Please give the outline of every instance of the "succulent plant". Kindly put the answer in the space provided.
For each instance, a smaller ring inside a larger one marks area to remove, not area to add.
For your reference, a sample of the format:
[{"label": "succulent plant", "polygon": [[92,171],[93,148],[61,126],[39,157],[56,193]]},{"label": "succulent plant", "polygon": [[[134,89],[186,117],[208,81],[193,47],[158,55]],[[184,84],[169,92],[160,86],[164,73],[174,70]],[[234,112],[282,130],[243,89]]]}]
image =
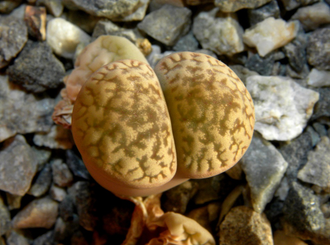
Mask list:
[{"label": "succulent plant", "polygon": [[84,84],[76,98],[72,115],[72,131],[75,142],[90,173],[102,186],[118,195],[133,196],[145,196],[162,192],[191,178],[204,178],[213,176],[225,171],[237,163],[247,149],[252,138],[254,123],[254,109],[252,100],[244,85],[231,69],[217,59],[207,55],[188,52],[180,52],[168,56],[159,61],[154,71],[149,65],[142,61],[127,59],[110,62],[94,72]]}]

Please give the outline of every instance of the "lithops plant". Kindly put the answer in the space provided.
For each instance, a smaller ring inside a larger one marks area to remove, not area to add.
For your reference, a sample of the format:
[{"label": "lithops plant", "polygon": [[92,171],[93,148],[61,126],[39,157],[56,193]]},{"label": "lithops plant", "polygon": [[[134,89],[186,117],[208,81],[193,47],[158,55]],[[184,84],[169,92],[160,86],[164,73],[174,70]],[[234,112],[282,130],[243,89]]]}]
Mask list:
[{"label": "lithops plant", "polygon": [[72,131],[75,142],[86,166],[90,173],[102,186],[118,195],[133,196],[143,196],[152,194],[163,188],[162,186],[170,182],[176,173],[176,154],[170,119],[164,97],[156,75],[148,64],[134,60],[122,60],[109,63],[91,75],[80,91],[75,102],[72,117]]},{"label": "lithops plant", "polygon": [[237,163],[244,154],[250,144],[253,133],[255,119],[254,108],[251,96],[241,81],[233,71],[220,61],[208,55],[189,52],[181,52],[169,55],[160,60],[156,66],[155,70],[162,87],[170,114],[177,153],[178,163],[176,177],[189,178],[204,178],[214,176],[227,170]]},{"label": "lithops plant", "polygon": [[67,128],[71,128],[71,117],[73,105],[81,88],[86,82],[91,75],[103,66],[111,62],[124,59],[129,59],[136,60],[147,63],[146,59],[139,49],[127,39],[123,37],[107,35],[104,35],[99,37],[84,48],[75,61],[75,69],[69,75],[64,78],[64,82],[66,86],[61,92],[62,99],[55,108],[53,115],[53,119],[55,123],[60,124]]}]

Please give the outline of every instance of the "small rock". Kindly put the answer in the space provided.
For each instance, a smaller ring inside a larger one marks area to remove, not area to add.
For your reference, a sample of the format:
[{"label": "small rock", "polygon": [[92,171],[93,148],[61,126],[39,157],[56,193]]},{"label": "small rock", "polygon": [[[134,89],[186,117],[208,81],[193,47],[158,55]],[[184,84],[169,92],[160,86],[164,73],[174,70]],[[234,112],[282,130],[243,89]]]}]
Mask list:
[{"label": "small rock", "polygon": [[9,0],[5,1],[1,1],[3,2],[0,4],[0,13],[3,14],[8,14],[18,6],[21,4],[22,0]]},{"label": "small rock", "polygon": [[299,38],[297,38],[283,47],[283,50],[285,54],[288,59],[289,63],[293,70],[297,72],[301,72],[306,64],[307,64],[306,53],[305,49],[306,47],[306,42],[304,38],[302,35],[306,36],[304,34],[300,34]]},{"label": "small rock", "polygon": [[113,18],[112,20],[117,21],[129,22],[132,21],[141,21],[144,19],[148,6],[150,0],[140,0],[138,6],[137,4],[137,8],[134,11],[134,12],[126,16],[122,17]]},{"label": "small rock", "polygon": [[10,209],[8,210],[12,210],[19,209],[21,206],[21,202],[22,196],[14,195],[8,192],[6,192],[7,206]]},{"label": "small rock", "polygon": [[195,38],[192,32],[189,32],[188,34],[180,38],[177,43],[173,46],[173,50],[178,51],[196,51],[198,48],[199,43],[198,42]]},{"label": "small rock", "polygon": [[12,229],[8,235],[6,242],[6,245],[29,245],[29,241],[28,240],[21,232],[13,230]]},{"label": "small rock", "polygon": [[73,220],[71,221],[63,221],[61,217],[58,218],[55,224],[54,231],[54,241],[58,242],[59,243],[63,243],[66,239],[71,237],[75,231],[77,231],[79,228],[79,217],[78,217],[75,215]]},{"label": "small rock", "polygon": [[319,94],[316,92],[302,87],[292,80],[288,78],[273,76],[260,76],[256,75],[247,77],[246,86],[254,101],[256,116],[255,130],[261,133],[264,138],[268,140],[278,140],[282,141],[291,140],[301,134],[308,120],[312,114],[314,105],[319,99]]},{"label": "small rock", "polygon": [[297,21],[287,22],[281,19],[275,19],[274,17],[270,17],[250,28],[244,31],[243,38],[244,43],[251,47],[256,47],[257,51],[258,51],[259,55],[263,57],[272,51],[276,49],[285,45],[295,38],[298,32],[299,26],[299,22]]},{"label": "small rock", "polygon": [[276,0],[271,0],[270,2],[260,7],[252,9],[248,9],[248,16],[250,24],[250,26],[252,26],[270,17],[279,18],[280,16],[280,12],[278,4]]},{"label": "small rock", "polygon": [[70,149],[72,148],[74,143],[73,142],[71,131],[62,127],[62,126],[57,125],[53,125],[48,133],[36,133],[33,138],[33,142],[37,145],[40,146],[44,146],[48,147],[52,149]]},{"label": "small rock", "polygon": [[43,92],[48,89],[56,88],[60,85],[65,74],[65,70],[63,64],[52,54],[52,50],[46,42],[36,42],[28,41],[24,48],[20,54],[15,60],[14,64],[10,66],[7,71],[10,81],[11,81],[22,86],[29,91],[34,93],[38,93]]},{"label": "small rock", "polygon": [[243,206],[237,206],[239,207],[232,208],[223,221],[220,226],[219,237],[220,235],[219,244],[234,245],[248,244],[259,245],[263,245],[267,244],[272,245],[273,241],[271,227],[270,223],[267,219],[265,214],[260,214],[247,207]]},{"label": "small rock", "polygon": [[270,143],[264,140],[259,136],[255,134],[247,151],[243,157],[240,162],[242,168],[245,173],[248,184],[250,189],[250,193],[251,203],[254,210],[259,213],[262,213],[267,203],[271,201],[275,192],[279,185],[286,171],[288,164],[278,150]]},{"label": "small rock", "polygon": [[37,158],[38,166],[38,171],[41,171],[44,167],[45,165],[48,161],[52,153],[50,149],[44,148],[40,148],[35,147],[31,148],[33,149],[36,160]]},{"label": "small rock", "polygon": [[66,195],[62,201],[60,202],[59,207],[59,216],[65,221],[71,221],[74,219],[74,215],[75,207],[73,197],[69,195]]},{"label": "small rock", "polygon": [[320,123],[316,122],[314,123],[313,123],[312,127],[313,125],[313,127],[320,137],[327,136],[327,130],[326,126]]},{"label": "small rock", "polygon": [[50,245],[54,244],[51,242],[54,240],[53,235],[53,230],[51,230],[43,234],[38,237],[33,241],[33,245]]},{"label": "small rock", "polygon": [[301,231],[305,230],[310,231],[316,231],[324,227],[325,221],[322,211],[320,209],[319,200],[317,196],[315,196],[312,190],[307,188],[296,182],[293,182],[292,186],[286,199],[284,205],[283,211],[285,220]]},{"label": "small rock", "polygon": [[96,222],[97,218],[95,215],[95,199],[92,198],[93,190],[92,184],[86,181],[77,181],[79,182],[75,182],[69,189],[68,192],[75,204],[79,218],[79,222],[81,226],[85,229],[89,231],[93,231],[96,225]]},{"label": "small rock", "polygon": [[314,31],[312,33],[309,37],[307,47],[307,57],[308,63],[318,69],[323,70],[330,70],[330,50],[326,48],[324,48],[330,46],[330,27],[325,27],[327,28],[321,28]]},{"label": "small rock", "polygon": [[0,68],[7,66],[12,59],[21,51],[28,39],[28,31],[26,26],[23,20],[10,16],[0,17],[0,34],[1,38],[0,47]]},{"label": "small rock", "polygon": [[282,3],[287,11],[288,11],[292,10],[301,6],[309,5],[316,2],[321,1],[319,0],[281,0]]},{"label": "small rock", "polygon": [[184,214],[186,210],[188,203],[197,191],[197,184],[193,182],[189,181],[186,181],[186,182],[167,191],[163,193],[163,199],[165,196],[165,200],[162,204],[162,206],[165,212],[172,211],[178,213]]},{"label": "small rock", "polygon": [[83,30],[84,31],[89,34],[92,33],[93,33],[93,31],[98,22],[103,19],[99,17],[90,15],[87,13],[83,11],[72,11],[72,10],[64,13],[61,17],[66,19],[67,21]]},{"label": "small rock", "polygon": [[222,12],[235,12],[241,9],[246,8],[257,8],[271,1],[272,0],[239,0],[241,1],[233,0],[215,0],[214,3]]},{"label": "small rock", "polygon": [[53,16],[58,17],[62,14],[64,6],[62,4],[62,0],[37,0],[36,4],[39,5],[45,6],[48,12],[53,15]]},{"label": "small rock", "polygon": [[10,230],[11,226],[11,217],[10,213],[8,209],[4,203],[2,198],[0,195],[0,237],[4,235]]},{"label": "small rock", "polygon": [[28,28],[28,32],[30,36],[37,39],[39,41],[44,41],[46,38],[46,9],[43,7],[38,7],[27,5],[25,11],[24,20]]},{"label": "small rock", "polygon": [[63,201],[67,194],[64,188],[59,187],[55,185],[52,185],[50,189],[50,195],[52,199],[56,201],[61,202]]},{"label": "small rock", "polygon": [[306,165],[298,172],[298,178],[304,182],[314,184],[326,190],[330,190],[330,178],[329,180],[330,172],[330,139],[324,135],[314,150],[308,153],[308,161]]},{"label": "small rock", "polygon": [[54,99],[48,98],[37,98],[31,94],[27,94],[8,81],[8,76],[0,76],[0,142],[1,142],[8,138],[13,136],[17,133],[26,134],[24,133],[40,132],[44,132],[48,131],[53,123],[51,116],[55,105]]},{"label": "small rock", "polygon": [[327,71],[319,70],[315,68],[313,68],[309,74],[307,78],[307,83],[309,86],[316,87],[330,86],[330,78],[329,80],[330,75],[330,71]]},{"label": "small rock", "polygon": [[164,5],[158,10],[154,11],[150,13],[138,24],[138,28],[157,40],[166,45],[173,46],[178,40],[182,36],[188,33],[190,27],[190,23],[191,11],[187,8],[183,8],[177,7],[170,5]]},{"label": "small rock", "polygon": [[51,162],[51,166],[53,175],[53,180],[56,185],[60,187],[65,187],[69,186],[72,182],[73,180],[73,176],[68,167],[68,166],[59,159],[56,159]]},{"label": "small rock", "polygon": [[319,119],[325,117],[330,117],[330,95],[329,97],[330,91],[330,87],[322,87],[315,90],[316,91],[318,92],[320,96],[319,100],[314,109],[314,112],[311,119],[314,120]]},{"label": "small rock", "polygon": [[52,180],[51,166],[48,163],[40,172],[36,178],[29,191],[28,190],[28,194],[32,195],[36,197],[39,197],[43,195],[49,190]]},{"label": "small rock", "polygon": [[58,212],[58,203],[54,201],[48,197],[44,197],[42,198],[33,200],[29,204],[16,214],[12,221],[13,228],[17,229],[30,228],[44,228],[48,229],[52,227],[55,223],[57,218]]},{"label": "small rock", "polygon": [[47,36],[47,42],[51,47],[56,54],[60,56],[65,58],[72,59],[74,56],[76,48],[79,43],[89,43],[90,39],[90,36],[76,26],[65,20],[61,18],[54,18],[48,22],[47,27],[46,38]]},{"label": "small rock", "polygon": [[101,19],[103,20],[98,21],[93,31],[92,37],[96,39],[98,37],[102,35],[109,35],[125,37],[126,38],[132,42],[135,43],[137,39],[136,35],[133,30],[134,29],[128,29],[120,27],[114,23],[109,20],[105,20]]},{"label": "small rock", "polygon": [[243,36],[243,29],[238,22],[236,17],[237,17],[235,13],[229,14],[221,13],[218,8],[215,8],[210,11],[206,12],[202,11],[194,18],[193,27],[193,33],[204,49],[208,49],[214,52],[219,55],[226,55],[230,56],[237,53],[241,52],[244,48],[242,36]]},{"label": "small rock", "polygon": [[330,9],[329,5],[323,2],[320,2],[313,5],[299,8],[295,14],[290,18],[293,20],[299,20],[305,30],[308,31],[317,29],[320,25],[330,23]]},{"label": "small rock", "polygon": [[306,87],[306,85],[307,85],[305,80],[310,72],[309,67],[307,64],[304,64],[302,70],[299,72],[295,71],[292,67],[291,65],[286,65],[285,68],[285,73],[282,75],[290,77],[294,79],[301,79],[301,81],[297,81],[301,86]]},{"label": "small rock", "polygon": [[27,192],[30,187],[33,178],[36,173],[37,169],[37,162],[34,156],[32,148],[27,144],[25,139],[22,135],[18,135],[11,139],[5,142],[5,146],[0,153],[0,190],[6,191],[11,193],[11,194],[23,196]]},{"label": "small rock", "polygon": [[272,53],[267,55],[264,57],[260,57],[260,55],[258,54],[253,55],[246,61],[245,66],[248,69],[252,71],[254,71],[261,75],[268,76],[272,74],[272,72],[275,62],[274,55],[273,57]]},{"label": "small rock", "polygon": [[94,1],[86,0],[63,0],[63,4],[68,8],[72,10],[76,10],[78,9],[88,13],[91,15],[102,17],[106,17],[107,19],[114,20],[122,19],[130,15],[136,11],[140,6],[140,0],[101,0],[97,1],[93,0]]},{"label": "small rock", "polygon": [[72,172],[74,176],[82,178],[87,180],[90,179],[90,175],[82,160],[71,150],[67,150],[66,153],[66,162],[68,166]]}]

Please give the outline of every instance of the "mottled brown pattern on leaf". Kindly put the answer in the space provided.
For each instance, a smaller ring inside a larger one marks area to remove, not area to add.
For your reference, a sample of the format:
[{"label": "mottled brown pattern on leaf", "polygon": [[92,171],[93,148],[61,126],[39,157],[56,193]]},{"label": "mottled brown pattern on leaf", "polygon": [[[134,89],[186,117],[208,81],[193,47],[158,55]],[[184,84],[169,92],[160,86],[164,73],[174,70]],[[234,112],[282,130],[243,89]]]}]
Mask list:
[{"label": "mottled brown pattern on leaf", "polygon": [[170,113],[178,157],[178,170],[181,174],[190,178],[208,177],[224,171],[233,165],[243,156],[251,141],[254,127],[254,109],[251,97],[244,85],[232,70],[220,61],[208,55],[185,52],[173,54],[164,58],[157,64],[155,71],[160,81]]},{"label": "mottled brown pattern on leaf", "polygon": [[108,64],[92,75],[79,94],[74,106],[72,128],[75,141],[87,167],[91,165],[104,169],[107,174],[116,181],[135,187],[159,186],[169,181],[176,172],[176,155],[169,116],[166,105],[157,77],[149,65],[136,61],[124,60]]}]

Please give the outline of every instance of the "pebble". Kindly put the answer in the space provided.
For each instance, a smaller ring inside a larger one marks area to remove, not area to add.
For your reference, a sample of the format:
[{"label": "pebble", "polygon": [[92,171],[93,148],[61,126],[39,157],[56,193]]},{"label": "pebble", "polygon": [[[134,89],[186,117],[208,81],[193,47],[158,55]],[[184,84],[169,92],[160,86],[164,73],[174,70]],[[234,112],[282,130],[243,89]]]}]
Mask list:
[{"label": "pebble", "polygon": [[62,0],[37,0],[36,4],[39,5],[45,6],[48,12],[53,15],[53,16],[58,17],[62,14],[64,7],[62,3]]},{"label": "pebble", "polygon": [[306,83],[305,79],[306,79],[310,71],[309,68],[310,67],[306,64],[304,64],[302,70],[298,72],[291,67],[293,66],[289,65],[285,66],[285,73],[282,75],[290,77],[294,79],[300,79],[303,81],[297,81],[298,83],[304,87],[306,87]]},{"label": "pebble", "polygon": [[250,9],[248,9],[248,16],[250,24],[250,26],[253,26],[259,22],[260,22],[270,17],[279,18],[280,16],[280,12],[278,4],[276,0],[271,0],[270,2],[258,8]]},{"label": "pebble", "polygon": [[188,34],[180,38],[177,43],[173,46],[173,50],[178,51],[196,51],[198,48],[199,44],[198,42],[194,36],[191,30]]},{"label": "pebble", "polygon": [[75,215],[73,220],[71,221],[64,221],[59,217],[56,221],[54,229],[54,240],[60,243],[61,243],[65,242],[66,239],[71,238],[71,237],[75,231],[77,231],[79,228],[79,218]]},{"label": "pebble", "polygon": [[310,36],[309,37],[307,47],[307,59],[309,64],[314,67],[321,70],[330,70],[330,49],[324,47],[329,47],[330,45],[330,27],[326,27],[324,28],[318,29],[312,32]]},{"label": "pebble", "polygon": [[69,9],[75,10],[79,9],[94,16],[104,17],[111,20],[124,20],[124,18],[132,14],[140,5],[141,0],[102,0],[98,1],[80,0],[62,0],[63,4]]},{"label": "pebble", "polygon": [[9,211],[2,198],[1,196],[0,199],[0,237],[4,235],[10,230],[11,226],[11,216]]},{"label": "pebble", "polygon": [[259,55],[263,57],[272,51],[276,49],[285,45],[295,38],[298,32],[299,26],[299,22],[295,21],[287,22],[281,19],[275,19],[274,17],[270,17],[250,28],[246,29],[243,35],[243,39],[244,43],[251,47],[256,47],[257,51],[258,51]]},{"label": "pebble", "polygon": [[54,238],[53,235],[53,230],[49,230],[51,231],[46,232],[38,237],[33,241],[33,245],[52,245],[52,244],[51,240],[52,242]]},{"label": "pebble", "polygon": [[51,117],[55,103],[54,99],[48,98],[36,98],[33,94],[28,94],[24,91],[16,87],[8,81],[8,76],[0,76],[0,142],[1,142],[8,138],[13,136],[17,133],[26,134],[24,133],[40,132],[44,132],[48,131],[53,123]]},{"label": "pebble", "polygon": [[8,14],[19,5],[21,4],[21,1],[14,1],[9,0],[7,1],[3,1],[0,6],[0,13],[3,14]]},{"label": "pebble", "polygon": [[229,245],[249,244],[258,245],[272,245],[273,243],[272,232],[270,223],[267,219],[265,214],[261,214],[256,212],[252,209],[244,206],[238,206],[231,209],[221,224],[219,228],[219,237],[220,235],[219,243]]},{"label": "pebble", "polygon": [[319,2],[319,0],[302,0],[304,1],[298,0],[281,0],[281,1],[285,8],[285,10],[289,11],[297,8],[301,6],[309,5],[316,2]]},{"label": "pebble", "polygon": [[293,226],[300,231],[305,231],[303,230],[312,231],[316,231],[324,227],[325,221],[324,217],[319,205],[319,201],[318,197],[314,194],[312,190],[294,181],[290,190],[284,203],[283,211],[284,215],[284,219]]},{"label": "pebble", "polygon": [[56,54],[60,56],[71,60],[74,56],[76,48],[79,43],[84,43],[88,44],[90,41],[90,36],[82,30],[76,26],[65,20],[61,18],[54,18],[48,22],[46,36],[47,42],[51,47]]},{"label": "pebble", "polygon": [[314,30],[318,28],[321,25],[330,23],[330,6],[324,2],[320,2],[313,5],[304,7],[298,9],[295,14],[290,18],[293,20],[299,20],[303,27],[306,31]]},{"label": "pebble", "polygon": [[53,180],[56,185],[60,187],[69,187],[73,180],[73,176],[67,165],[64,163],[63,163],[61,159],[56,159],[51,162],[52,173],[53,175]]},{"label": "pebble", "polygon": [[272,0],[246,0],[242,1],[232,0],[215,0],[214,3],[222,12],[235,12],[241,9],[248,8],[257,8],[271,1]]},{"label": "pebble", "polygon": [[47,90],[56,88],[63,83],[62,80],[65,74],[65,70],[63,64],[54,56],[50,47],[46,42],[38,42],[28,41],[22,51],[19,55],[15,60],[14,64],[9,66],[7,73],[11,82],[20,85],[30,92],[37,93],[43,92]]},{"label": "pebble", "polygon": [[44,41],[46,38],[46,9],[43,7],[38,7],[27,5],[25,9],[25,11],[24,20],[28,28],[28,32],[30,36],[39,41]]},{"label": "pebble", "polygon": [[37,162],[34,156],[32,148],[30,146],[22,135],[18,135],[4,142],[4,147],[0,153],[0,190],[8,192],[12,194],[22,196],[26,194],[31,185],[32,180],[37,170]]},{"label": "pebble", "polygon": [[330,75],[330,71],[319,70],[315,68],[313,68],[309,74],[307,78],[307,84],[312,87],[317,87],[330,86],[330,78],[329,80]]},{"label": "pebble", "polygon": [[89,231],[93,231],[96,225],[97,218],[95,217],[95,213],[94,206],[95,200],[92,195],[93,189],[91,183],[90,183],[86,181],[76,181],[68,190],[68,192],[75,204],[79,218],[79,223],[85,230]]},{"label": "pebble", "polygon": [[89,34],[93,33],[93,31],[96,25],[100,20],[105,19],[95,16],[89,15],[88,13],[81,11],[76,11],[72,10],[64,13],[60,16],[63,18],[74,25],[78,27],[84,31]]},{"label": "pebble", "polygon": [[74,143],[72,138],[71,131],[62,127],[63,126],[53,125],[47,133],[36,133],[33,138],[33,142],[38,146],[43,146],[48,147],[52,149],[70,149],[72,148]]},{"label": "pebble", "polygon": [[51,168],[50,164],[46,164],[43,169],[39,172],[32,185],[29,191],[28,190],[28,194],[32,195],[36,197],[39,197],[45,194],[49,189],[52,181],[52,177]]},{"label": "pebble", "polygon": [[59,216],[65,221],[71,221],[74,219],[74,215],[75,207],[74,201],[72,196],[67,194],[60,203],[59,206]]},{"label": "pebble", "polygon": [[330,117],[330,95],[329,97],[330,91],[330,87],[321,87],[314,90],[319,93],[320,97],[319,100],[314,109],[314,112],[311,118],[311,120],[321,119],[325,117]]},{"label": "pebble", "polygon": [[266,57],[262,57],[257,53],[248,58],[248,59],[245,64],[245,67],[250,70],[253,71],[254,71],[261,75],[266,76],[272,75],[273,68],[275,63],[275,61],[273,53],[271,53],[265,56]]},{"label": "pebble", "polygon": [[46,196],[42,198],[36,199],[31,202],[21,210],[15,215],[12,221],[12,225],[14,229],[33,228],[44,228],[49,229],[55,224],[58,213],[58,203]]},{"label": "pebble", "polygon": [[236,17],[237,17],[235,13],[229,14],[221,13],[217,7],[207,12],[205,11],[200,12],[194,19],[192,30],[196,38],[204,49],[208,49],[214,52],[219,55],[226,55],[230,56],[243,51],[244,47],[242,36],[243,36],[243,29],[238,22]]},{"label": "pebble", "polygon": [[118,21],[122,21],[126,22],[131,21],[141,21],[144,19],[148,6],[150,0],[140,0],[138,5],[136,9],[133,13],[123,17],[122,16],[116,17],[118,18],[114,18],[111,20]]},{"label": "pebble", "polygon": [[258,73],[249,69],[244,66],[240,65],[231,65],[229,66],[241,80],[245,85],[246,83],[246,78],[253,75],[258,75]]},{"label": "pebble", "polygon": [[255,130],[261,133],[266,140],[277,140],[282,141],[291,140],[301,134],[312,114],[314,105],[319,99],[319,94],[312,90],[304,88],[289,78],[273,76],[260,76],[256,75],[247,77],[246,86],[254,101],[256,119]]},{"label": "pebble", "polygon": [[52,185],[50,189],[50,192],[49,193],[51,198],[56,201],[61,202],[62,202],[67,195],[67,194],[64,188],[59,187],[55,185]]},{"label": "pebble", "polygon": [[7,205],[8,205],[9,210],[13,210],[18,209],[22,206],[21,205],[22,196],[14,195],[8,192],[6,192]]},{"label": "pebble", "polygon": [[190,181],[187,181],[182,184],[175,187],[165,192],[164,191],[163,197],[165,200],[162,204],[162,206],[164,210],[164,212],[166,212],[170,211],[183,214],[186,212],[187,206],[192,197],[195,195],[198,189],[198,184],[194,182]]},{"label": "pebble", "polygon": [[185,35],[188,33],[190,26],[191,11],[187,8],[176,7],[171,5],[164,5],[159,9],[150,13],[137,25],[139,29],[155,39],[166,45],[173,46],[177,42],[180,37]]},{"label": "pebble", "polygon": [[82,160],[76,155],[74,151],[70,150],[67,150],[66,153],[66,163],[72,172],[74,176],[88,180],[89,178],[90,180],[90,175]]},{"label": "pebble", "polygon": [[19,19],[11,16],[5,17],[0,17],[0,34],[1,38],[0,47],[0,68],[7,66],[12,59],[17,56],[17,54],[21,51],[28,39],[28,31],[23,19]]},{"label": "pebble", "polygon": [[11,230],[7,236],[6,245],[29,245],[28,239],[19,231]]},{"label": "pebble", "polygon": [[306,243],[294,236],[285,234],[285,232],[280,230],[277,230],[274,234],[274,245],[307,245],[307,243]]},{"label": "pebble", "polygon": [[308,153],[308,160],[306,164],[298,173],[298,178],[304,182],[316,185],[322,188],[325,192],[330,192],[330,178],[329,180],[330,172],[330,151],[329,153],[330,145],[330,139],[324,135],[316,146],[316,148]]},{"label": "pebble", "polygon": [[285,173],[288,166],[288,164],[278,150],[269,142],[263,139],[257,134],[255,134],[249,147],[246,153],[241,160],[240,164],[244,172],[250,189],[250,198],[253,209],[258,213],[262,213],[267,205],[272,199],[276,190],[280,184],[281,180]]}]

